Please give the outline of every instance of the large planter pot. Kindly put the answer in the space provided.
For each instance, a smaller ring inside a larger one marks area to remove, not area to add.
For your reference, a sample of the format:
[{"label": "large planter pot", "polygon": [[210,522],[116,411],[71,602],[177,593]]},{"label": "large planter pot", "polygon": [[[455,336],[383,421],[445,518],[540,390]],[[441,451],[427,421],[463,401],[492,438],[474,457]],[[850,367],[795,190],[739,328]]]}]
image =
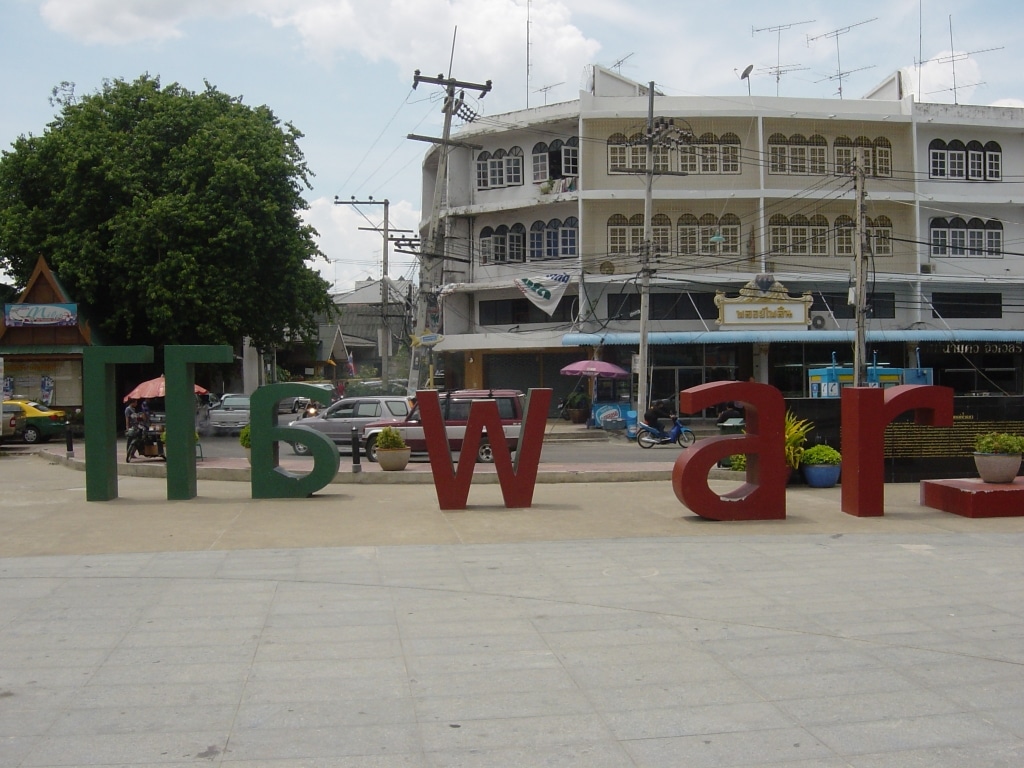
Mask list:
[{"label": "large planter pot", "polygon": [[590,409],[571,409],[567,412],[569,413],[570,422],[576,424],[581,424],[586,423],[590,414]]},{"label": "large planter pot", "polygon": [[988,483],[1012,483],[1017,475],[1020,467],[1022,458],[1022,454],[1001,454],[979,453],[975,452],[974,456],[976,467],[982,480]]},{"label": "large planter pot", "polygon": [[411,453],[411,449],[407,448],[403,449],[382,449],[377,447],[377,461],[382,470],[389,471],[397,471],[404,470],[410,459]]},{"label": "large planter pot", "polygon": [[816,488],[829,488],[835,486],[839,479],[841,472],[841,464],[832,465],[820,464],[814,465],[803,465],[802,470],[805,480],[808,486]]}]

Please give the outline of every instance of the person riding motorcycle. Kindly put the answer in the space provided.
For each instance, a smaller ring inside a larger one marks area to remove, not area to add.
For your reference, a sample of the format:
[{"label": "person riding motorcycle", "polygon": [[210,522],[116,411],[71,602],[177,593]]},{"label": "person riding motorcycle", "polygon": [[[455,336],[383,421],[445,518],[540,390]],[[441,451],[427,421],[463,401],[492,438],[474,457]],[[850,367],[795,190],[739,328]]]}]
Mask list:
[{"label": "person riding motorcycle", "polygon": [[665,418],[671,418],[673,415],[666,402],[667,401],[653,401],[644,414],[644,421],[647,425],[660,432],[662,431],[660,423],[660,419]]}]

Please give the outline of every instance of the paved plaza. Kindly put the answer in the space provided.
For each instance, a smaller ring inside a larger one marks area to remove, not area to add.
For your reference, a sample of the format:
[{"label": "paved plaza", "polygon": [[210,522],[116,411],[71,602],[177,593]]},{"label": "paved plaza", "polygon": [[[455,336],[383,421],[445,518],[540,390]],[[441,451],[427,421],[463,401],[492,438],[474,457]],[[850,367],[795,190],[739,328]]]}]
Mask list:
[{"label": "paved plaza", "polygon": [[789,488],[786,521],[727,523],[707,522],[678,504],[666,479],[614,483],[614,470],[594,466],[580,483],[538,483],[532,509],[505,510],[497,484],[474,484],[466,511],[441,512],[429,483],[335,483],[310,500],[251,501],[246,482],[200,478],[198,499],[168,503],[162,478],[122,476],[118,500],[87,504],[84,472],[36,456],[0,457],[0,766],[229,766],[233,768],[412,768],[784,766],[788,768],[1019,767],[1024,759],[1024,518],[967,519],[919,506],[917,484],[887,485],[885,518],[854,518],[839,512],[839,489]]}]

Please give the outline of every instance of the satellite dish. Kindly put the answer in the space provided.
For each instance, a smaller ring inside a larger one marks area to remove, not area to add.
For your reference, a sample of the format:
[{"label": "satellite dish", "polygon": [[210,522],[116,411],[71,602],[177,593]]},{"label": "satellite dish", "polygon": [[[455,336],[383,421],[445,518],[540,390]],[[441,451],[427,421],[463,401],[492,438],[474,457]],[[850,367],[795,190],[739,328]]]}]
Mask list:
[{"label": "satellite dish", "polygon": [[599,265],[599,269],[602,274],[606,275],[610,275],[614,274],[615,270],[615,266],[612,261],[606,260]]},{"label": "satellite dish", "polygon": [[740,79],[747,79],[751,73],[755,65],[751,64],[746,67],[741,74]]}]

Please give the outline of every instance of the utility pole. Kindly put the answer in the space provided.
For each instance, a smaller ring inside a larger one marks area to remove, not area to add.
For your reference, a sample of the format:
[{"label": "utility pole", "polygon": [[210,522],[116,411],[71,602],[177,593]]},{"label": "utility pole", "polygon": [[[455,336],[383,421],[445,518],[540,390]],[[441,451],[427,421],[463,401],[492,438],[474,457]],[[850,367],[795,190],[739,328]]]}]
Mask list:
[{"label": "utility pole", "polygon": [[644,221],[644,238],[641,249],[640,340],[639,359],[637,409],[638,419],[642,420],[647,409],[648,395],[648,358],[649,354],[648,331],[650,308],[650,256],[652,248],[653,232],[652,219],[654,162],[653,151],[655,138],[654,123],[654,102],[655,84],[653,80],[649,84],[646,141]]},{"label": "utility pole", "polygon": [[865,246],[867,232],[866,221],[865,148],[858,148],[854,162],[856,215],[855,219],[854,266],[854,299],[856,330],[854,357],[853,386],[858,387],[863,386],[866,380],[866,334],[867,304],[866,285],[867,271],[866,267],[867,253]]},{"label": "utility pole", "polygon": [[335,198],[334,203],[338,205],[382,205],[384,213],[382,228],[372,227],[359,227],[363,230],[382,232],[383,238],[382,265],[381,282],[381,314],[382,326],[378,331],[378,344],[381,354],[381,370],[382,392],[387,393],[389,381],[389,360],[391,341],[391,334],[388,311],[390,295],[389,276],[389,244],[391,240],[391,233],[397,231],[407,232],[411,230],[390,230],[389,225],[389,200],[375,201],[371,195],[366,201],[357,200],[353,197],[348,201],[343,201]]},{"label": "utility pole", "polygon": [[[444,120],[441,140],[426,139],[440,145],[431,214],[428,224],[427,239],[421,254],[420,267],[420,281],[413,341],[410,353],[410,368],[407,388],[408,394],[413,395],[419,386],[421,350],[425,348],[429,356],[429,385],[433,385],[432,344],[422,344],[423,337],[438,333],[441,325],[440,311],[435,294],[436,287],[442,283],[445,251],[445,229],[440,222],[440,212],[446,181],[452,117],[461,107],[463,102],[462,93],[456,101],[456,89],[467,89],[479,91],[481,99],[491,88],[491,81],[481,84],[460,81],[450,77],[423,77],[417,69],[414,74],[414,90],[421,82],[444,86],[446,93],[443,106]],[[411,137],[420,140],[424,137]]]}]

